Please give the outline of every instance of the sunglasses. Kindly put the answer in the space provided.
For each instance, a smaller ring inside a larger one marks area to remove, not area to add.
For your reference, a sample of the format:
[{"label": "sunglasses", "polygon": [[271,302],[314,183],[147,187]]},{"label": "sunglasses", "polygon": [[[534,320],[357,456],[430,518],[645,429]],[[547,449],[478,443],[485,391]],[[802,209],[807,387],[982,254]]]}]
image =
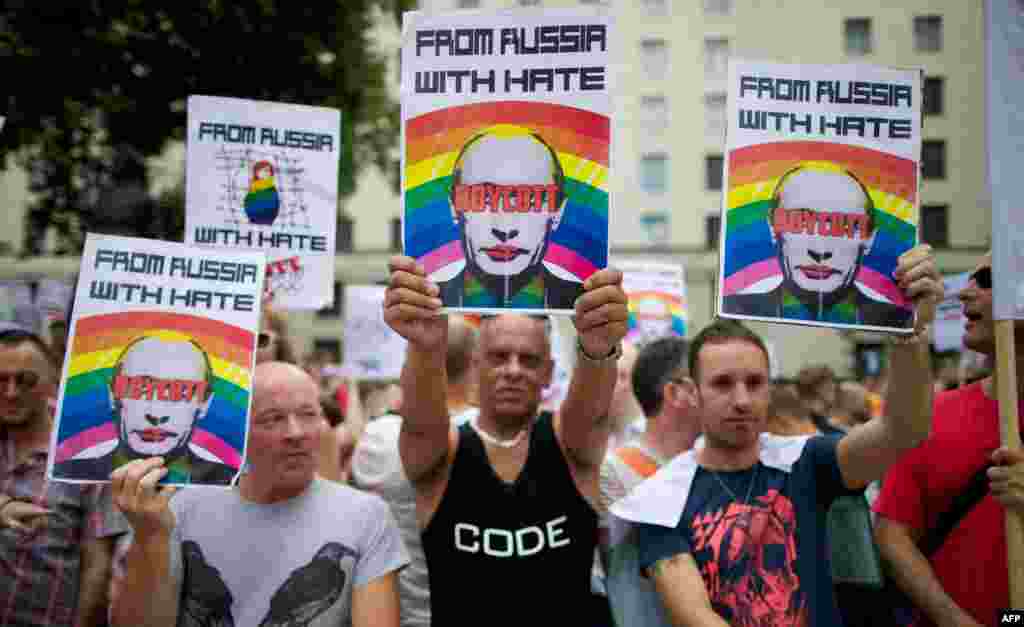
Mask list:
[{"label": "sunglasses", "polygon": [[272,333],[264,332],[259,332],[257,340],[257,345],[258,349],[265,349],[267,348],[276,342],[276,335]]},{"label": "sunglasses", "polygon": [[992,289],[992,272],[991,267],[987,266],[978,269],[969,276],[969,281],[974,281],[977,286],[982,289]]},{"label": "sunglasses", "polygon": [[32,389],[40,382],[40,377],[37,373],[30,371],[18,371],[12,374],[0,373],[0,389],[6,388],[9,384],[9,381],[13,380],[17,391],[24,392]]}]

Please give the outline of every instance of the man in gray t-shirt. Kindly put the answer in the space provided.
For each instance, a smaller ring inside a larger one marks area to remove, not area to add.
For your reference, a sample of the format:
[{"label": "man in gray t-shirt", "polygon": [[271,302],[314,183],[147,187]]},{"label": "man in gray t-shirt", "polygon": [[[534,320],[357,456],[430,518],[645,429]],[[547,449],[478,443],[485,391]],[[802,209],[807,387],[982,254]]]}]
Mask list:
[{"label": "man in gray t-shirt", "polygon": [[248,470],[235,490],[188,488],[172,498],[173,490],[154,486],[166,473],[160,458],[134,461],[111,475],[115,500],[133,527],[134,540],[126,556],[125,573],[112,604],[112,623],[118,626],[243,627],[352,625],[356,627],[397,627],[400,620],[396,573],[409,562],[393,517],[383,499],[314,477],[320,433],[325,427],[315,383],[299,368],[281,362],[258,365],[254,375],[253,408],[248,447]]}]

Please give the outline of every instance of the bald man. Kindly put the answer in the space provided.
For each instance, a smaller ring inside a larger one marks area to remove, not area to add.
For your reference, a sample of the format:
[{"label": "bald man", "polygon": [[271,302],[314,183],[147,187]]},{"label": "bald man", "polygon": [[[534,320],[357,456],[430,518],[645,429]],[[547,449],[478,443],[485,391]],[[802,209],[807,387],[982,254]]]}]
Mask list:
[{"label": "bald man", "polygon": [[852,174],[839,168],[802,165],[786,173],[780,180],[773,195],[774,210],[769,214],[769,228],[782,272],[782,282],[768,291],[728,295],[723,300],[723,313],[801,320],[892,327],[911,327],[912,311],[883,300],[880,294],[868,292],[866,287],[856,282],[864,260],[874,246],[877,234],[877,212],[866,187]]},{"label": "bald man", "polygon": [[212,399],[212,374],[207,356],[197,343],[185,340],[170,340],[159,337],[143,337],[130,344],[119,358],[109,389],[112,414],[118,433],[117,446],[100,456],[73,458],[54,465],[54,476],[60,478],[107,481],[112,471],[134,459],[161,455],[167,462],[169,482],[183,484],[229,485],[239,470],[221,462],[191,444],[196,425],[206,414]]},{"label": "bald man", "polygon": [[112,625],[145,625],[149,627],[255,625],[270,627],[298,625],[350,625],[354,627],[398,627],[400,606],[395,577],[408,560],[392,515],[380,498],[316,476],[320,437],[328,425],[321,410],[318,387],[300,367],[280,362],[266,362],[255,368],[247,470],[233,490],[174,490],[155,485],[168,471],[159,458],[138,459],[116,470],[112,479],[113,498],[133,527],[133,541],[126,555],[124,576],[117,582],[111,606]]}]

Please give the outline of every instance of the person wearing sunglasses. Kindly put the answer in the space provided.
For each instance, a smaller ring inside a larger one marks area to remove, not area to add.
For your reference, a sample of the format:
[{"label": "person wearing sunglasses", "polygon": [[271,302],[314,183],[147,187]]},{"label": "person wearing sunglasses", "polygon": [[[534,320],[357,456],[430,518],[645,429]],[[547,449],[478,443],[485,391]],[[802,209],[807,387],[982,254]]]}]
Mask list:
[{"label": "person wearing sunglasses", "polygon": [[[936,395],[930,439],[909,454],[886,475],[875,509],[879,516],[875,534],[881,554],[892,564],[896,583],[914,606],[918,627],[995,625],[999,610],[1010,606],[1007,572],[1007,554],[1004,521],[1006,507],[1024,513],[1024,492],[1018,487],[1024,483],[1024,454],[1000,448],[1000,421],[996,394],[991,377]],[[959,296],[966,320],[963,346],[993,359],[996,348],[992,301],[991,253],[982,257]],[[938,533],[940,517],[954,522],[943,535]],[[1017,324],[1017,352],[1021,355],[1024,333]],[[1024,371],[1018,362],[1017,388],[1024,386]],[[955,498],[969,504],[953,516]],[[896,384],[907,374],[897,373]]]},{"label": "person wearing sunglasses", "polygon": [[273,361],[279,361],[287,363],[297,364],[298,360],[295,351],[289,338],[288,326],[284,315],[266,303],[263,308],[260,329],[257,339],[256,364]]},{"label": "person wearing sunglasses", "polygon": [[[772,197],[773,210],[769,212],[768,227],[781,271],[781,279],[768,289],[767,280],[757,282],[763,289],[724,296],[722,313],[795,320],[904,328],[912,326],[913,309],[889,301],[879,292],[868,287],[862,274],[863,263],[874,247],[878,234],[878,212],[865,185],[852,174],[832,164],[818,165],[803,164],[781,176]],[[743,256],[744,252],[732,250],[731,255]]]},{"label": "person wearing sunglasses", "polygon": [[47,481],[46,473],[53,419],[48,405],[56,390],[58,376],[55,359],[39,335],[22,330],[10,329],[0,331],[0,574],[0,624],[16,626],[103,625],[106,617],[107,581],[113,549],[113,535],[123,532],[123,525],[109,501],[109,492],[96,485],[73,484]]}]

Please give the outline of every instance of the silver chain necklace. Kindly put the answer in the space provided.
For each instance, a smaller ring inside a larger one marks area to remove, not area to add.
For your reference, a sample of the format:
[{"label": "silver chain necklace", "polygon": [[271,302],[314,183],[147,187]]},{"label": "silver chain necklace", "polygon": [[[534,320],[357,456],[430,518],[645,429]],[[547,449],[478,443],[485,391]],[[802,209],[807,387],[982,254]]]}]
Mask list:
[{"label": "silver chain necklace", "polygon": [[[752,494],[752,490],[756,481],[759,470],[760,464],[756,462],[754,472],[748,488],[746,498],[742,501],[742,505],[748,506]],[[715,470],[708,469],[722,487],[731,495],[735,502],[739,502],[739,497],[724,481]]]}]

